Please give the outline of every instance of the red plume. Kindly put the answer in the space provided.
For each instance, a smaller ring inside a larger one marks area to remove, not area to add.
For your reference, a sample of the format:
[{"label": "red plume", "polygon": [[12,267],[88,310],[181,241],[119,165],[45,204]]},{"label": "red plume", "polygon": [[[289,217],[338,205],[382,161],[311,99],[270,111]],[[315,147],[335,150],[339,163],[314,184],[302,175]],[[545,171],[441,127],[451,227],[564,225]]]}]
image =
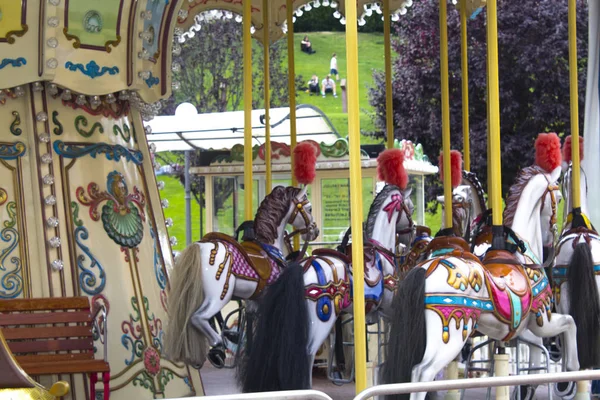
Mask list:
[{"label": "red plume", "polygon": [[[567,163],[567,164],[571,162],[572,160],[572,139],[571,135],[566,138],[566,139],[563,145],[562,152],[563,161]],[[580,160],[583,160],[584,153],[583,150],[583,137],[579,137],[579,154]]]},{"label": "red plume", "polygon": [[293,173],[299,183],[307,185],[313,182],[313,181],[316,176],[316,172],[317,150],[314,144],[307,141],[304,141],[297,144],[294,149],[294,160]]},{"label": "red plume", "polygon": [[393,148],[395,149],[387,149],[380,153],[377,159],[378,166],[377,167],[378,179],[392,185],[398,186],[401,190],[405,189],[408,183],[408,175],[403,166],[404,158],[404,152],[400,149]]},{"label": "red plume", "polygon": [[560,140],[556,133],[540,133],[535,142],[536,156],[535,160],[536,164],[548,172],[552,171],[562,163],[561,148]]},{"label": "red plume", "polygon": [[[451,183],[453,188],[455,188],[461,184],[462,180],[462,175],[463,165],[462,154],[457,150],[451,150],[450,154],[451,156],[450,160],[451,168]],[[439,169],[440,179],[443,183],[443,152],[440,152],[439,161]]]}]

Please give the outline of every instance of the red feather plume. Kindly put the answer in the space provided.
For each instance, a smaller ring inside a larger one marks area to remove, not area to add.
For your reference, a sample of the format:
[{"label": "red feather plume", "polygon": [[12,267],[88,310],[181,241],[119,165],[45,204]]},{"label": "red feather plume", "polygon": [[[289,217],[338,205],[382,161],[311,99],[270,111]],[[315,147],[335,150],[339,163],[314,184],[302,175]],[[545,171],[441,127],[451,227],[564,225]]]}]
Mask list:
[{"label": "red feather plume", "polygon": [[[562,152],[563,161],[567,163],[567,164],[571,162],[572,160],[572,139],[571,135],[566,138],[566,139],[563,145]],[[579,140],[579,153],[580,161],[583,160],[584,155],[583,148],[583,143],[584,139],[580,135]]]},{"label": "red feather plume", "polygon": [[540,133],[535,141],[536,157],[535,161],[537,165],[541,167],[549,173],[562,164],[561,145],[560,140],[556,133]]},{"label": "red feather plume", "polygon": [[[451,150],[450,154],[451,156],[450,160],[451,170],[451,183],[453,188],[455,188],[461,184],[462,180],[463,163],[462,154],[457,150]],[[440,152],[439,161],[439,168],[440,180],[443,182],[444,177],[443,172],[443,152]]]},{"label": "red feather plume", "polygon": [[294,160],[293,173],[299,183],[307,185],[313,182],[316,176],[316,172],[317,150],[314,144],[307,141],[304,141],[297,144],[294,149]]},{"label": "red feather plume", "polygon": [[408,182],[408,175],[404,168],[403,161],[404,163],[404,152],[400,149],[393,148],[395,149],[387,149],[380,153],[377,159],[378,166],[377,167],[378,179],[392,185],[398,186],[402,190],[406,189]]}]

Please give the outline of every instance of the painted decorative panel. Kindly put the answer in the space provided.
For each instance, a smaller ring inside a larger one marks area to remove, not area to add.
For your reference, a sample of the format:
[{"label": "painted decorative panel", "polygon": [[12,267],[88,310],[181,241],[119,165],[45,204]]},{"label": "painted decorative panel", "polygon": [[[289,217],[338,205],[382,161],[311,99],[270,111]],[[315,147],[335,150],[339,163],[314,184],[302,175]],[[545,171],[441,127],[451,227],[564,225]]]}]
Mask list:
[{"label": "painted decorative panel", "polygon": [[28,27],[26,23],[26,0],[19,1],[11,0],[0,0],[0,42],[7,42],[11,44],[15,43],[15,37],[21,37],[28,31]]},{"label": "painted decorative panel", "polygon": [[111,52],[112,48],[118,46],[121,42],[121,18],[123,7],[123,0],[105,0],[92,2],[84,0],[65,0],[65,22],[64,33],[67,39],[73,42],[73,47]]},{"label": "painted decorative panel", "polygon": [[160,52],[160,47],[159,49],[161,28],[164,13],[170,0],[148,0],[146,6],[145,13],[150,16],[150,19],[145,19],[144,23],[143,44],[143,48],[150,56],[150,60],[154,62],[158,59]]}]

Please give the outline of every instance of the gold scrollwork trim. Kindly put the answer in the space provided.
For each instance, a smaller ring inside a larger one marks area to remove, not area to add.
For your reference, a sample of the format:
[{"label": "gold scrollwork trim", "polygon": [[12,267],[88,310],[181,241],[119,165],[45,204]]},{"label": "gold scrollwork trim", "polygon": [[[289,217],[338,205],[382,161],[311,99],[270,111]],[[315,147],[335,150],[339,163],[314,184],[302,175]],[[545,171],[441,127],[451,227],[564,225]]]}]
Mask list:
[{"label": "gold scrollwork trim", "polygon": [[13,36],[21,37],[25,35],[28,31],[28,25],[26,24],[22,24],[21,26],[21,30],[8,31],[5,37],[8,43],[11,44],[15,43],[15,39]]},{"label": "gold scrollwork trim", "polygon": [[119,35],[117,35],[117,39],[115,40],[110,40],[105,43],[105,49],[107,53],[110,53],[112,50],[113,49],[109,46],[116,47],[120,44],[121,40],[121,36]]},{"label": "gold scrollwork trim", "polygon": [[64,27],[63,30],[63,32],[68,41],[74,40],[73,47],[77,49],[80,48],[81,43],[79,38],[75,35],[69,34],[68,31],[68,27]]}]

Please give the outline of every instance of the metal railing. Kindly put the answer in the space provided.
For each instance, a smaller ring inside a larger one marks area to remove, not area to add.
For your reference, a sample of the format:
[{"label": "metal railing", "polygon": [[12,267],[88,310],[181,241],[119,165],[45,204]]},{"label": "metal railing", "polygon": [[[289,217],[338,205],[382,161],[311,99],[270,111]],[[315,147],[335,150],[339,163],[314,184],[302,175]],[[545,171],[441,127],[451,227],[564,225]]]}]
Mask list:
[{"label": "metal railing", "polygon": [[325,393],[315,390],[297,390],[295,391],[288,391],[268,392],[256,393],[236,394],[220,395],[214,396],[192,397],[173,399],[169,400],[253,400],[255,399],[268,400],[332,400],[332,398]]},{"label": "metal railing", "polygon": [[391,384],[374,386],[363,391],[356,396],[353,400],[365,400],[375,396],[403,394],[425,392],[433,392],[443,390],[454,390],[478,388],[530,385],[536,385],[549,383],[592,380],[600,380],[600,370],[586,370],[580,371],[514,376],[463,379],[413,383]]}]

